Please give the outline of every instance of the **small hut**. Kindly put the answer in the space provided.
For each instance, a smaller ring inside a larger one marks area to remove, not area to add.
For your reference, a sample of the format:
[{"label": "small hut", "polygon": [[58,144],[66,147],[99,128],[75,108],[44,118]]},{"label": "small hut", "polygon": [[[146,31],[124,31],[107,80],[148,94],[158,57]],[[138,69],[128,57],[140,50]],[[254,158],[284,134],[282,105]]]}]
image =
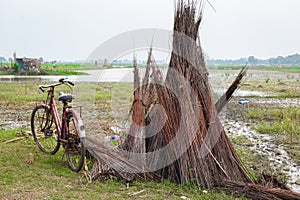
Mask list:
[{"label": "small hut", "polygon": [[41,67],[41,60],[34,58],[25,58],[27,57],[21,58],[17,58],[15,52],[14,55],[14,61],[17,65],[18,63],[18,69],[19,73],[30,72],[35,71],[39,71]]}]

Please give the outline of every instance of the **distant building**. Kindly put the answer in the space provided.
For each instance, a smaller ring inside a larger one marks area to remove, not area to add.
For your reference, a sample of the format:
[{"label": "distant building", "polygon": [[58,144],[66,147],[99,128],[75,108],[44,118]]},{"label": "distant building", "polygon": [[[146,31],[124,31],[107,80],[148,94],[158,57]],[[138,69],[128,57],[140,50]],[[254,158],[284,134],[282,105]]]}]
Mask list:
[{"label": "distant building", "polygon": [[16,58],[16,53],[14,53],[14,61],[17,65],[18,63],[18,71],[21,72],[38,71],[40,70],[41,66],[41,60],[34,58]]},{"label": "distant building", "polygon": [[21,69],[25,70],[40,69],[41,67],[41,61],[37,59],[31,58],[16,58],[16,62],[18,65],[20,70]]}]

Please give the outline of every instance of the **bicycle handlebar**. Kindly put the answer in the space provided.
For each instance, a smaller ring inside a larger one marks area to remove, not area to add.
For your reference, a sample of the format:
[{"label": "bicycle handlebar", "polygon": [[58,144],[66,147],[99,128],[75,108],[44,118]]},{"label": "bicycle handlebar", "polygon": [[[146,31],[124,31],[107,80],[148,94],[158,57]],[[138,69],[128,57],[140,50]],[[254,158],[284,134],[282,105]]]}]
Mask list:
[{"label": "bicycle handlebar", "polygon": [[63,84],[66,83],[70,84],[72,86],[76,85],[72,82],[71,81],[67,81],[63,78],[60,78],[62,79],[59,79],[59,82]]},{"label": "bicycle handlebar", "polygon": [[41,85],[40,84],[39,88],[42,92],[46,91],[44,89],[46,88],[55,87],[66,83],[72,86],[76,86],[75,85],[73,82],[69,81],[67,81],[63,78],[61,78],[60,80],[59,78],[59,83],[55,83],[50,85],[45,85],[47,86]]}]

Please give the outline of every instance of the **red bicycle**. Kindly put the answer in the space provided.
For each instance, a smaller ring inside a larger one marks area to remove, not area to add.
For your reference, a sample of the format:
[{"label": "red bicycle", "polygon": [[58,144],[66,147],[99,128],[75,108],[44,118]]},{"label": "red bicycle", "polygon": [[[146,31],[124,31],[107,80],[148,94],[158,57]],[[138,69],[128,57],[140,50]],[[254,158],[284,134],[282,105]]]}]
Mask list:
[{"label": "red bicycle", "polygon": [[58,101],[61,101],[63,104],[63,108],[62,117],[60,120],[58,113],[56,105],[54,98],[54,93],[55,87],[65,84],[71,87],[75,84],[62,78],[56,83],[50,85],[42,86],[44,85],[38,87],[42,92],[46,91],[43,89],[49,88],[46,102],[36,106],[33,111],[31,117],[31,129],[33,137],[36,143],[40,150],[47,153],[55,154],[59,150],[61,143],[64,148],[67,161],[69,166],[72,171],[79,172],[83,165],[85,157],[86,151],[84,146],[83,141],[85,137],[85,129],[81,117],[81,111],[79,115],[79,113],[71,106],[67,103],[71,103],[74,98],[72,95],[59,92],[59,96]]}]

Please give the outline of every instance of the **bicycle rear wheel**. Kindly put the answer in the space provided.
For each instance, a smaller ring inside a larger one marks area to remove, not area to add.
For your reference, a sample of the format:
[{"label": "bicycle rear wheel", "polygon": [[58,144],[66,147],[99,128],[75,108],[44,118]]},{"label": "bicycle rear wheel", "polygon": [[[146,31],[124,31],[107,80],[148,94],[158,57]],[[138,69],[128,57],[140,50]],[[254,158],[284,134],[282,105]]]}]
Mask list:
[{"label": "bicycle rear wheel", "polygon": [[83,166],[86,152],[86,150],[80,138],[79,134],[78,123],[71,112],[69,112],[66,117],[68,134],[66,136],[66,129],[63,130],[64,138],[68,141],[66,145],[65,146],[65,152],[68,163],[70,169],[75,172],[79,172]]},{"label": "bicycle rear wheel", "polygon": [[31,118],[31,129],[33,137],[40,150],[44,152],[54,154],[59,150],[60,144],[58,140],[58,138],[54,121],[53,116],[50,110],[39,105],[35,107],[32,113]]}]

